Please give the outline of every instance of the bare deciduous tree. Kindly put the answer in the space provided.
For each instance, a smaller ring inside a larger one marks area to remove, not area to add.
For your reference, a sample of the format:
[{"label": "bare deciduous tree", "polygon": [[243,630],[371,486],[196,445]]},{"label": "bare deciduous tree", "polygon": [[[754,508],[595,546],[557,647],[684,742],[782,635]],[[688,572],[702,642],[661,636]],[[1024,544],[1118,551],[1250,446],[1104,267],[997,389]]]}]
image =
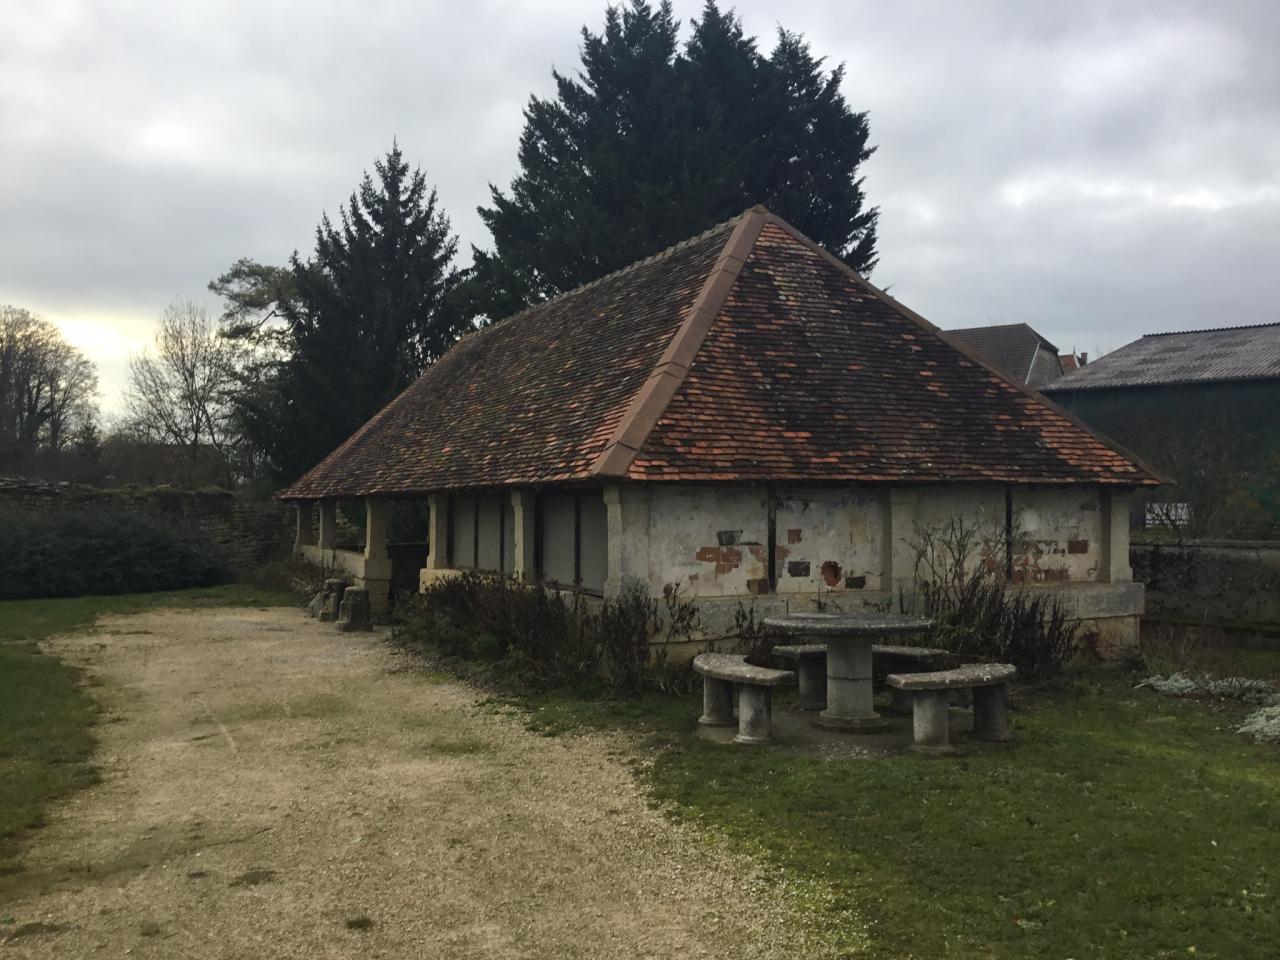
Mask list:
[{"label": "bare deciduous tree", "polygon": [[96,368],[81,352],[67,343],[54,324],[25,309],[12,306],[0,306],[0,458],[4,459],[0,469],[21,469],[38,449],[61,451],[75,434],[92,424],[95,416],[94,401],[97,390]]},{"label": "bare deciduous tree", "polygon": [[187,482],[193,482],[198,466],[214,454],[224,475],[234,439],[231,423],[231,399],[235,382],[236,344],[220,335],[218,325],[203,307],[188,300],[175,300],[162,312],[153,347],[129,358],[129,384],[124,397],[129,426],[142,439],[174,446],[182,451]]}]

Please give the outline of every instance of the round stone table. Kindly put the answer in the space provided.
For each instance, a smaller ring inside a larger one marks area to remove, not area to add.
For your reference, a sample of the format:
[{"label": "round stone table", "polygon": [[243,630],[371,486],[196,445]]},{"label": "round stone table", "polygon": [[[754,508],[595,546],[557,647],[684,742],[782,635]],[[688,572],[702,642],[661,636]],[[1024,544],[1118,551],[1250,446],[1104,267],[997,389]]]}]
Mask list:
[{"label": "round stone table", "polygon": [[864,613],[842,614],[814,613],[792,613],[768,617],[762,621],[765,627],[792,637],[827,644],[827,706],[814,721],[820,726],[854,732],[880,732],[886,724],[874,709],[872,675],[872,646],[875,642],[926,631],[934,625],[930,618],[897,614]]}]

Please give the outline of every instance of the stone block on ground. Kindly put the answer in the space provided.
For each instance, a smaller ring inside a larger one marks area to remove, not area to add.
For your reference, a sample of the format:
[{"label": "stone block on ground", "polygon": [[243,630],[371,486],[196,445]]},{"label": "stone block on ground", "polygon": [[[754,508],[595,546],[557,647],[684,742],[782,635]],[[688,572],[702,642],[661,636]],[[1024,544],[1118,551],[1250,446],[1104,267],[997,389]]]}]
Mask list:
[{"label": "stone block on ground", "polygon": [[318,619],[323,622],[333,622],[337,619],[342,598],[342,593],[346,586],[345,581],[335,578],[325,579],[323,591],[324,596],[320,606]]},{"label": "stone block on ground", "polygon": [[347,587],[339,607],[338,624],[339,630],[344,632],[367,631],[371,629],[369,594],[366,589],[354,587]]}]

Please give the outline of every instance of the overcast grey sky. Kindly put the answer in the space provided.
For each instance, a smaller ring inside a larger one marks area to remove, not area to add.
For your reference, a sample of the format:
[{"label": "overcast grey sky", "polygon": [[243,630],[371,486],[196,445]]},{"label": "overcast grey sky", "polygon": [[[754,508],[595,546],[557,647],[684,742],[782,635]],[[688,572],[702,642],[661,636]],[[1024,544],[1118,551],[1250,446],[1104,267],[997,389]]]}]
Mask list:
[{"label": "overcast grey sky", "polygon": [[[307,251],[321,211],[334,211],[393,137],[435,184],[466,250],[489,239],[475,212],[491,181],[505,186],[513,175],[522,108],[531,92],[551,92],[550,68],[575,69],[580,26],[602,24],[603,0],[431,2],[0,0],[0,302],[26,306],[52,319],[101,366],[103,408],[117,408],[126,356],[149,340],[154,316],[175,296],[206,297],[205,283],[241,255],[281,263],[295,247]],[[1271,0],[1202,2],[790,2],[740,1],[734,7],[767,49],[778,23],[806,35],[816,53],[847,64],[844,92],[855,108],[868,110],[876,154],[866,168],[867,196],[881,208],[881,262],[872,279],[942,327],[1028,321],[1064,350],[1111,350],[1145,332],[1280,321],[1280,4]],[[702,0],[679,0],[675,10],[687,22]]]}]

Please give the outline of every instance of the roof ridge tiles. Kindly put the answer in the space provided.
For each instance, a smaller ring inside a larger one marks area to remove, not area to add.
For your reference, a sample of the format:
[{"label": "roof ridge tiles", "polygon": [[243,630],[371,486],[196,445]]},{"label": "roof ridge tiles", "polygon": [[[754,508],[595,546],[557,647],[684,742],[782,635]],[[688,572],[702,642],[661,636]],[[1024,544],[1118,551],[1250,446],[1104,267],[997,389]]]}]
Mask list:
[{"label": "roof ridge tiles", "polygon": [[757,205],[744,212],[710,227],[692,236],[641,259],[630,263],[541,302],[527,306],[516,312],[493,321],[477,330],[489,329],[520,318],[530,313],[562,302],[574,296],[644,267],[666,259],[681,251],[701,242],[741,220],[751,212],[764,210],[763,206]]}]

